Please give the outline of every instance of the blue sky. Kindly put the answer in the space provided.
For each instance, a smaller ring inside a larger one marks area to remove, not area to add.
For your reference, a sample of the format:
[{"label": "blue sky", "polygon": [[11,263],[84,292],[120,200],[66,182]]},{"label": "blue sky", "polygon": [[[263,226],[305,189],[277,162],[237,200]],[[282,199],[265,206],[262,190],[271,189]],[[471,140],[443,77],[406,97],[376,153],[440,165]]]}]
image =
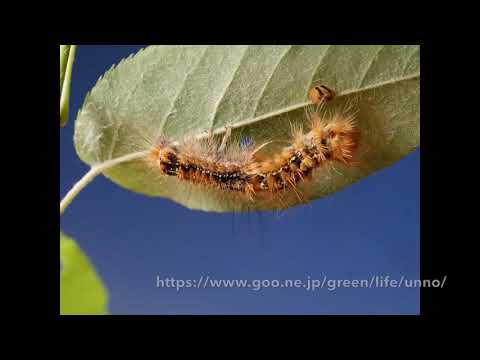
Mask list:
[{"label": "blue sky", "polygon": [[[209,277],[213,279],[278,280],[335,279],[339,280],[370,279],[373,275],[388,276],[392,279],[418,279],[420,275],[420,149],[397,163],[327,198],[312,202],[307,206],[292,208],[281,213],[221,214],[192,211],[164,198],[151,198],[128,191],[100,176],[77,197],[61,218],[61,229],[75,239],[91,259],[110,292],[109,310],[113,314],[418,314],[420,306],[419,288],[349,288],[306,290],[302,288],[267,288],[256,291],[250,288],[184,288],[180,290],[156,287],[157,277],[185,280]],[[74,120],[86,94],[102,74],[113,64],[144,46],[96,46],[78,46],[74,68],[70,105],[70,121],[60,132],[60,193],[61,197],[88,171],[88,167],[77,157],[73,143]]]}]

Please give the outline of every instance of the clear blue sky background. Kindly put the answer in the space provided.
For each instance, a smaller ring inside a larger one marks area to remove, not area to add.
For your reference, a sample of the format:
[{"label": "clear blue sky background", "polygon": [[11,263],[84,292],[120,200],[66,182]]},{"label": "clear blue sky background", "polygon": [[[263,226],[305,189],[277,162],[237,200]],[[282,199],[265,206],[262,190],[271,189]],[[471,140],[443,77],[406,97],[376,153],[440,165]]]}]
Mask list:
[{"label": "clear blue sky background", "polygon": [[[392,278],[418,279],[420,275],[420,230],[419,191],[420,151],[418,150],[399,162],[330,197],[313,202],[308,206],[293,208],[276,215],[271,213],[237,215],[208,213],[190,210],[163,198],[151,198],[125,190],[100,176],[76,198],[61,219],[61,228],[68,235],[74,237],[89,256],[109,289],[111,314],[419,314],[419,289],[411,288],[343,288],[332,291],[322,289],[312,292],[301,289],[265,289],[258,291],[247,289],[188,289],[156,288],[156,275],[181,279],[197,279],[202,275],[217,279],[293,279],[320,278],[325,275],[330,279],[368,279],[373,275],[388,275]],[[73,143],[74,120],[86,94],[105,71],[125,57],[138,51],[142,46],[79,46],[74,67],[70,106],[70,122],[60,132],[60,197],[64,196],[74,183],[84,175],[89,168],[77,158]]]}]

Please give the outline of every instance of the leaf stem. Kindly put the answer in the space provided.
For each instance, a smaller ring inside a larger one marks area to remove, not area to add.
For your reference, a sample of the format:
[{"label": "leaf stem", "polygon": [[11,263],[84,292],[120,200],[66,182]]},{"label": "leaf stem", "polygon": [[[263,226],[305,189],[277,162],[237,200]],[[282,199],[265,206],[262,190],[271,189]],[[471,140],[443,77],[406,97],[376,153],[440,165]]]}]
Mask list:
[{"label": "leaf stem", "polygon": [[72,76],[72,71],[73,65],[75,58],[76,45],[70,45],[68,50],[67,57],[68,57],[63,78],[63,83],[61,84],[60,103],[60,125],[63,127],[67,123],[68,119],[69,103],[71,82]]},{"label": "leaf stem", "polygon": [[144,157],[149,153],[146,151],[142,151],[129,154],[118,158],[112,159],[97,165],[92,166],[90,170],[75,184],[60,202],[60,217],[64,212],[65,210],[70,204],[73,200],[93,179],[104,171],[121,163],[130,161],[138,159]]}]

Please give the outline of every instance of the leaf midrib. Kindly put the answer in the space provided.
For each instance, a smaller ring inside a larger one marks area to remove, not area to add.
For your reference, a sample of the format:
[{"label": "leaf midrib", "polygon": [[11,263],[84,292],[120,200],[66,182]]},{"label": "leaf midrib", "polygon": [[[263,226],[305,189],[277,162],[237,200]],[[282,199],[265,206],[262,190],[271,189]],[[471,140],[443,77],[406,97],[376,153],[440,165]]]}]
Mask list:
[{"label": "leaf midrib", "polygon": [[[234,124],[229,126],[232,130],[238,128],[254,124],[258,122],[297,110],[311,104],[312,102],[308,101],[297,104],[291,105],[287,107],[252,118],[244,120],[239,121]],[[406,76],[388,80],[383,82],[381,82],[364,87],[355,89],[346,90],[337,94],[338,97],[359,93],[381,87],[414,79],[420,77],[420,73],[418,72],[411,75]],[[220,135],[225,133],[226,128],[224,127],[212,132],[215,135]],[[202,139],[207,137],[208,135],[202,134],[198,136],[197,135],[196,139]]]}]

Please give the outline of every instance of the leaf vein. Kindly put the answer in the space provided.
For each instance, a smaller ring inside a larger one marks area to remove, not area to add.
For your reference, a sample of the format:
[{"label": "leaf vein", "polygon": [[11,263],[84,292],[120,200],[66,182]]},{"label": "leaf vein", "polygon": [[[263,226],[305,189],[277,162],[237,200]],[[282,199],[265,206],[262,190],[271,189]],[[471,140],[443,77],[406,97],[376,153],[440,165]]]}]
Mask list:
[{"label": "leaf vein", "polygon": [[228,90],[232,84],[234,79],[244,60],[248,49],[248,45],[243,51],[242,56],[237,66],[232,73],[232,76],[231,76],[227,85],[223,91],[215,105],[215,109],[212,113],[213,117],[212,117],[211,121],[210,130],[214,128],[216,123],[218,112],[219,105],[221,104]]},{"label": "leaf vein", "polygon": [[196,64],[188,71],[186,73],[178,92],[176,93],[171,105],[160,125],[157,131],[156,138],[164,131],[166,123],[170,117],[174,112],[173,111],[180,96],[184,90],[188,82],[188,78],[196,71],[200,64],[203,60],[208,50],[212,46],[206,46],[203,51],[201,56],[199,56]]},{"label": "leaf vein", "polygon": [[265,92],[273,77],[273,76],[278,68],[279,64],[282,62],[286,55],[290,52],[293,47],[291,44],[286,50],[279,58],[274,67],[273,65],[272,71],[265,83],[260,93],[258,98],[257,98],[255,107],[251,115],[255,115],[258,109],[259,104],[261,99],[262,99]]},{"label": "leaf vein", "polygon": [[372,57],[361,78],[360,85],[359,83],[358,88],[362,88],[363,85],[367,76],[372,69],[373,65],[377,60],[378,62],[379,55],[385,48],[385,46],[379,46],[375,53]]}]

